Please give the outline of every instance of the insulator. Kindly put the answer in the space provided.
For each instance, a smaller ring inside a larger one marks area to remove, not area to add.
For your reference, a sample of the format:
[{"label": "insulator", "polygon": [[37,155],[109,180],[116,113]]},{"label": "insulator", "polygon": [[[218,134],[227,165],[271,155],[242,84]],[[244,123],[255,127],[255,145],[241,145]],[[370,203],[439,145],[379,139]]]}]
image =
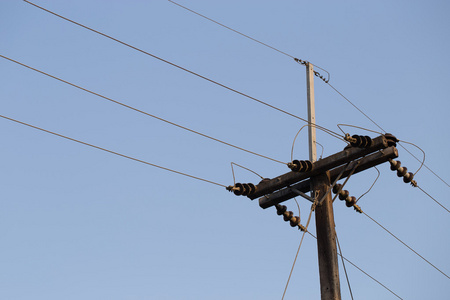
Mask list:
[{"label": "insulator", "polygon": [[334,194],[338,193],[338,191],[342,188],[342,184],[338,184],[334,185],[332,190]]},{"label": "insulator", "polygon": [[311,161],[307,160],[305,162],[307,166],[307,170],[306,168],[305,172],[310,171],[313,169],[313,163]]},{"label": "insulator", "polygon": [[247,196],[249,194],[250,190],[250,186],[247,184],[246,183],[242,184],[242,185],[244,189],[243,193],[242,194],[243,196]]},{"label": "insulator", "polygon": [[393,135],[389,133],[387,133],[383,136],[387,139],[387,142],[389,147],[393,146],[396,147],[396,143],[400,141]]},{"label": "insulator", "polygon": [[342,190],[339,192],[339,196],[338,196],[340,200],[345,200],[348,196],[349,198],[349,191],[347,190]]},{"label": "insulator", "polygon": [[365,136],[367,143],[366,147],[365,145],[366,148],[371,146],[372,144],[372,140],[369,136]]},{"label": "insulator", "polygon": [[361,141],[361,136],[357,135],[353,135],[352,138],[355,140],[351,142],[351,145],[355,147],[359,147],[361,145],[362,139]]},{"label": "insulator", "polygon": [[366,148],[371,141],[370,137],[366,136],[361,136],[361,143],[359,147],[364,148]]},{"label": "insulator", "polygon": [[286,212],[287,208],[285,205],[276,204],[275,206],[277,210],[277,214],[279,215],[283,215],[284,212]]},{"label": "insulator", "polygon": [[299,161],[297,160],[293,160],[292,163],[288,164],[289,167],[292,171],[297,172],[300,170],[301,166]]},{"label": "insulator", "polygon": [[304,161],[305,160],[293,160],[292,163],[288,164],[288,166],[292,171],[297,172],[307,172],[312,170],[313,166],[312,162],[308,160]]},{"label": "insulator", "polygon": [[289,221],[293,216],[293,212],[291,211],[287,211],[283,213],[283,217],[284,221]]},{"label": "insulator", "polygon": [[347,200],[346,198],[346,206],[348,207],[352,207],[355,203],[356,205],[356,198],[353,196],[350,197],[349,196]]},{"label": "insulator", "polygon": [[414,174],[410,172],[408,173],[406,173],[403,177],[404,184],[405,183],[409,183],[413,180],[414,176]]},{"label": "insulator", "polygon": [[407,168],[405,167],[401,167],[399,168],[398,168],[397,172],[397,176],[400,177],[404,176],[407,172]]},{"label": "insulator", "polygon": [[244,188],[242,184],[241,183],[237,183],[234,185],[234,189],[235,188],[233,192],[234,192],[234,194],[238,196],[243,194],[244,192]]},{"label": "insulator", "polygon": [[300,222],[300,218],[296,216],[295,216],[291,218],[290,221],[290,226],[293,227],[297,226]]},{"label": "insulator", "polygon": [[398,170],[400,168],[401,164],[401,162],[399,161],[394,160],[390,160],[391,167],[389,168],[393,171]]}]

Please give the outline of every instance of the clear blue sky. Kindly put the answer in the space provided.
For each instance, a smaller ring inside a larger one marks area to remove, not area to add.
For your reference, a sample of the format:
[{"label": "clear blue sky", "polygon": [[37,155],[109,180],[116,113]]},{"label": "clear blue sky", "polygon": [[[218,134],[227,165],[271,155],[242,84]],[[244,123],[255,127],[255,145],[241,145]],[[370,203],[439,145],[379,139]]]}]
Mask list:
[{"label": "clear blue sky", "polygon": [[[189,178],[106,153],[0,118],[1,154],[0,191],[0,299],[280,299],[301,237],[271,209],[261,210],[257,202],[230,194],[222,187]],[[400,139],[418,144],[426,153],[426,164],[449,183],[449,132],[450,22],[448,1],[184,1],[180,3],[292,55],[329,70],[332,84],[382,127]],[[304,123],[157,60],[67,22],[21,1],[1,0],[0,5],[0,54],[147,112],[280,161],[289,162],[293,138]],[[167,1],[39,1],[35,3],[301,117],[307,117],[305,68],[286,56],[258,44],[184,10]],[[270,179],[289,170],[284,165],[231,148],[119,106],[1,58],[0,63],[0,114],[143,160],[223,184],[233,184],[230,162],[238,163]],[[337,231],[343,255],[405,299],[445,299],[450,293],[450,281],[368,219],[337,201],[334,205]],[[419,190],[407,185],[386,164],[379,166],[381,176],[372,191],[358,202],[363,210],[446,273],[450,275],[450,214]],[[324,83],[315,78],[317,123],[336,132],[339,122],[377,130],[379,129]],[[320,299],[316,241],[306,235],[285,299]],[[398,299],[349,264],[347,270],[355,299]],[[415,179],[424,190],[450,209],[449,187],[423,167]],[[346,187],[356,198],[368,189],[378,174],[374,169],[352,176]],[[324,147],[324,157],[343,149],[344,143],[320,131],[317,139]],[[295,143],[295,159],[308,158],[307,136],[304,130]],[[420,164],[399,147],[401,163],[413,172]],[[258,176],[239,168],[235,174],[238,182],[259,182]],[[310,203],[299,197],[302,224],[306,224]],[[344,274],[341,268],[342,299],[350,298]],[[359,129],[345,128],[351,134],[369,134]],[[419,157],[422,153],[410,145],[408,149]],[[294,201],[285,204],[297,213]],[[314,216],[309,229],[315,232]]]}]

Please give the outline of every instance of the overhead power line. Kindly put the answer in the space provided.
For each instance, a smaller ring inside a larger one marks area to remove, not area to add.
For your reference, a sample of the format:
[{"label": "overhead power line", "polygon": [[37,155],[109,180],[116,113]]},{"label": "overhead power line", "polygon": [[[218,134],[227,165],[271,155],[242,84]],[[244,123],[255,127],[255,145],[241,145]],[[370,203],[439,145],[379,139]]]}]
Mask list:
[{"label": "overhead power line", "polygon": [[151,166],[168,171],[174,173],[194,179],[212,184],[226,188],[228,186],[209,180],[205,179],[185,173],[168,168],[157,165],[146,161],[129,156],[110,150],[88,143],[48,130],[26,123],[6,116],[0,115],[0,117],[5,119],[11,121],[33,128],[59,137],[75,142],[94,148],[100,150],[138,162]]},{"label": "overhead power line", "polygon": [[47,73],[12,59],[7,57],[0,54],[0,57],[42,74],[49,77],[79,89],[99,97],[114,103],[148,116],[164,122],[177,127],[196,134],[207,138],[226,145],[246,152],[257,156],[271,160],[278,163],[285,164],[284,162],[268,157],[232,144],[210,136],[188,128],[184,126],[178,124],[167,120],[157,116],[138,109],[126,104],[105,96],[69,82],[58,77]]},{"label": "overhead power line", "polygon": [[[170,2],[182,8],[199,16],[216,24],[236,33],[244,37],[262,45],[280,53],[295,60],[296,61],[302,63],[302,64],[307,62],[306,61],[299,59],[288,53],[281,50],[270,45],[260,41],[252,37],[241,32],[212,19],[189,8],[171,0],[167,0]],[[320,69],[327,73],[328,75],[328,79],[326,80],[317,72],[315,72],[315,75],[320,78],[326,82],[330,81],[330,73],[326,70],[316,65],[314,65],[315,67]]]},{"label": "overhead power line", "polygon": [[415,254],[427,263],[438,271],[449,279],[450,279],[450,277],[445,273],[433,264],[426,259],[411,247],[409,246],[404,242],[396,236],[383,226],[371,217],[364,212],[362,213],[365,215],[376,224],[379,226],[397,240],[405,246]]},{"label": "overhead power line", "polygon": [[[87,26],[72,20],[26,0],[23,1],[30,4],[40,9],[67,21],[114,41],[130,48],[159,60],[184,71],[215,84],[240,95],[264,105],[278,111],[295,118],[303,121],[309,124],[313,124],[307,120],[277,107],[261,100],[244,93],[204,76],[169,61],[150,53],[139,48],[131,45],[111,36],[106,34]],[[314,123],[314,126],[321,129],[331,135],[339,139],[343,139],[342,138],[339,133],[333,131]]]},{"label": "overhead power line", "polygon": [[[268,44],[262,42],[252,37],[212,19],[189,8],[171,0],[167,0],[170,2],[180,7],[197,15],[221,26],[236,33],[273,50],[279,53],[294,59],[294,60],[303,64],[307,62],[296,58],[292,55],[285,52]],[[321,79],[333,89],[337,93],[342,97],[369,120],[377,127],[385,133],[387,132],[384,129],[352,102],[333,86],[329,83],[330,73],[324,69],[314,64],[314,66],[328,73],[328,80],[326,80],[317,72],[314,74]],[[441,177],[425,164],[424,163],[425,168],[426,168],[441,181],[449,187],[450,187],[450,184]],[[421,160],[400,144],[400,146],[410,154],[414,158],[421,163]]]}]

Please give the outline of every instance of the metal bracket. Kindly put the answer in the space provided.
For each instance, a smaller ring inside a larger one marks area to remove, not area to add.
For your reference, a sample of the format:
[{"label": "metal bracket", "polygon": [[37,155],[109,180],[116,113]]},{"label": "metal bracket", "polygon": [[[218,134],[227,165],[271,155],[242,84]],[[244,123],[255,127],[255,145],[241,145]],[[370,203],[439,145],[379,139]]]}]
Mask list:
[{"label": "metal bracket", "polygon": [[314,202],[314,199],[302,192],[295,188],[289,187],[288,187],[291,191],[296,193],[300,196],[306,199],[311,202]]}]

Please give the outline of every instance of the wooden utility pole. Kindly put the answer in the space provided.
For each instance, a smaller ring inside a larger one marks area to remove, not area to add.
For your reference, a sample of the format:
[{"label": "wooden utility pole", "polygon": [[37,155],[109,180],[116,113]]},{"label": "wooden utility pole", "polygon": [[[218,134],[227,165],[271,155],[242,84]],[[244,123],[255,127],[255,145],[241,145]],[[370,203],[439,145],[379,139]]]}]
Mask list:
[{"label": "wooden utility pole", "polygon": [[[329,171],[318,175],[311,177],[311,197],[322,202],[317,204],[315,209],[316,229],[318,253],[318,258],[320,278],[321,296],[322,300],[341,300],[338,262],[337,257],[336,236],[332,200],[330,190],[330,182]],[[315,111],[314,86],[314,72],[312,63],[307,63],[306,69],[307,79],[307,99],[309,130],[309,153],[310,161],[314,163],[317,159],[316,144]]]},{"label": "wooden utility pole", "polygon": [[[336,237],[330,181],[334,183],[338,181],[398,157],[398,152],[395,146],[398,140],[390,134],[381,135],[375,138],[364,136],[346,134],[344,138],[350,144],[341,151],[316,161],[316,136],[314,100],[314,72],[312,64],[306,62],[307,72],[307,85],[309,136],[310,161],[304,161],[294,160],[287,164],[291,171],[271,179],[265,178],[257,184],[247,183],[236,183],[232,186],[228,186],[227,190],[232,191],[236,195],[243,195],[252,200],[259,198],[259,205],[263,210],[276,205],[278,215],[283,215],[284,221],[290,221],[290,226],[305,230],[301,224],[295,220],[299,221],[299,217],[294,217],[292,211],[286,211],[286,206],[282,207],[278,204],[300,195],[310,201],[315,203],[315,211],[321,293],[321,300],[341,300],[336,241]],[[357,212],[362,213],[362,209],[356,204],[356,198],[348,196],[348,190],[344,200],[346,207],[353,207]],[[307,196],[306,192],[311,192],[311,197]]]}]

